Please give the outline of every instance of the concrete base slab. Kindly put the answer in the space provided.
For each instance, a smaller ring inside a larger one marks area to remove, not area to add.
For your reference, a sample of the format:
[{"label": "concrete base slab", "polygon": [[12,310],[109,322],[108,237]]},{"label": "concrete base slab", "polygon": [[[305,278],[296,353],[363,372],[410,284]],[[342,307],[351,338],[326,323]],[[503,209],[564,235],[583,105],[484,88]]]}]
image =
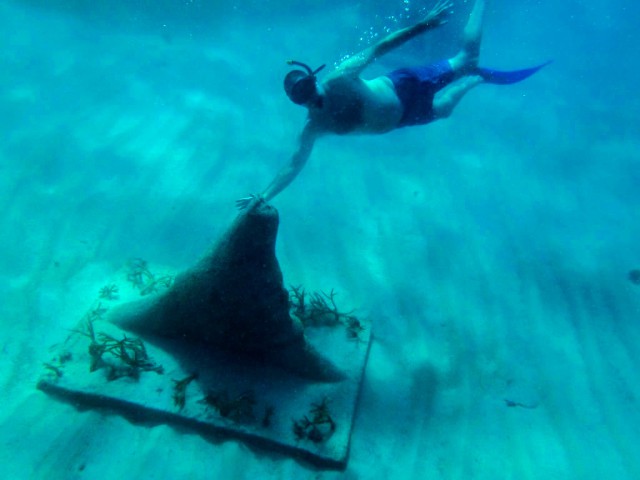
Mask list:
[{"label": "concrete base slab", "polygon": [[[370,324],[361,320],[363,328],[357,339],[351,338],[343,324],[332,327],[309,327],[304,331],[309,343],[346,373],[346,379],[332,383],[313,382],[257,360],[215,351],[211,348],[151,336],[142,338],[149,358],[156,364],[162,366],[163,372],[141,371],[137,377],[127,376],[112,378],[124,364],[104,353],[106,363],[91,373],[90,338],[79,331],[86,330],[86,320],[56,349],[37,385],[41,390],[86,406],[110,408],[134,418],[183,426],[207,434],[218,434],[291,455],[310,462],[322,468],[344,469],[348,458],[350,437],[371,339]],[[131,334],[108,322],[96,318],[92,323],[96,336],[105,333],[116,339],[133,338]],[[184,388],[184,406],[176,399],[176,384],[194,375],[198,375]],[[324,415],[316,424],[316,432],[312,432],[318,409],[329,416],[333,424]],[[298,421],[297,435],[293,426]]]}]

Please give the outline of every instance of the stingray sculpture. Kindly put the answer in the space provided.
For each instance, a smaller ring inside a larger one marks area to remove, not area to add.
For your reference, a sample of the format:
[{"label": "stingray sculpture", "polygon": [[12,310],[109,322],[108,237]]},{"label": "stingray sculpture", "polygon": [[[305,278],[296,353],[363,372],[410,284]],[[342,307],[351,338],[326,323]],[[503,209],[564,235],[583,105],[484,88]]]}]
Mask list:
[{"label": "stingray sculpture", "polygon": [[215,246],[192,268],[178,275],[170,288],[160,295],[115,309],[108,319],[128,330],[156,335],[209,346],[215,349],[260,359],[312,379],[326,381],[337,381],[343,378],[341,371],[317,352],[306,342],[301,324],[290,316],[289,294],[283,283],[283,277],[275,253],[275,245],[279,221],[277,210],[261,200],[255,200],[236,220]]}]

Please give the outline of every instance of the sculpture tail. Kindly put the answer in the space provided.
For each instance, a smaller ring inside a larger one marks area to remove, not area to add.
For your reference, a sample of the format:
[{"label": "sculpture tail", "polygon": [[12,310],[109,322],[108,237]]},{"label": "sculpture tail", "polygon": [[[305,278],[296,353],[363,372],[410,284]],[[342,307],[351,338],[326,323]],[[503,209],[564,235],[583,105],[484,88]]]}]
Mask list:
[{"label": "sculpture tail", "polygon": [[540,65],[526,69],[511,71],[502,71],[480,67],[477,68],[477,74],[481,76],[488,83],[503,85],[517,83],[529,77],[545,66],[552,62],[548,61]]}]

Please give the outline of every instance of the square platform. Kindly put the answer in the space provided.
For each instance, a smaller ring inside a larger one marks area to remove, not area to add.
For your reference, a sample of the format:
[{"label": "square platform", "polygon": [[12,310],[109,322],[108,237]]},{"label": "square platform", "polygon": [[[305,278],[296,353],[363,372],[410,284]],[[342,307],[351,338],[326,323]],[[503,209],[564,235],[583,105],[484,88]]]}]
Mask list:
[{"label": "square platform", "polygon": [[[350,438],[371,340],[371,328],[367,322],[360,320],[364,328],[356,339],[351,338],[343,325],[307,328],[305,332],[308,342],[345,373],[346,379],[333,383],[318,383],[255,360],[214,351],[207,347],[147,336],[140,337],[151,360],[163,368],[163,373],[143,370],[136,379],[125,375],[110,381],[108,368],[104,367],[91,372],[90,337],[80,332],[86,329],[86,319],[55,351],[38,383],[38,388],[46,392],[92,408],[110,408],[139,421],[179,425],[199,432],[237,439],[298,458],[328,469],[345,469],[348,458]],[[324,424],[325,438],[319,441],[301,437],[294,432],[294,421],[304,422],[313,419],[313,411],[321,405],[326,407],[334,426],[330,432]],[[116,339],[137,337],[102,319],[92,322],[96,334],[105,333]],[[194,374],[198,375],[185,389],[184,405],[181,409],[174,399],[176,383]],[[230,404],[243,405],[234,412],[233,407],[221,410],[204,400],[213,396],[225,397]]]}]

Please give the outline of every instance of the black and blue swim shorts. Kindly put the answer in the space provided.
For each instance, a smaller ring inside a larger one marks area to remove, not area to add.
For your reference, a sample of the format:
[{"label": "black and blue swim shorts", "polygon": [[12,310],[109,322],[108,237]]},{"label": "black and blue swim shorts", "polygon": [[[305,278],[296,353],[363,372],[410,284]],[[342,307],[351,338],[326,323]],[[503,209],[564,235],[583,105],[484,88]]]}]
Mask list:
[{"label": "black and blue swim shorts", "polygon": [[399,69],[386,74],[392,81],[399,99],[403,106],[404,112],[398,127],[427,124],[435,119],[433,108],[433,100],[436,93],[455,79],[454,73],[448,60],[443,60],[430,65]]}]

